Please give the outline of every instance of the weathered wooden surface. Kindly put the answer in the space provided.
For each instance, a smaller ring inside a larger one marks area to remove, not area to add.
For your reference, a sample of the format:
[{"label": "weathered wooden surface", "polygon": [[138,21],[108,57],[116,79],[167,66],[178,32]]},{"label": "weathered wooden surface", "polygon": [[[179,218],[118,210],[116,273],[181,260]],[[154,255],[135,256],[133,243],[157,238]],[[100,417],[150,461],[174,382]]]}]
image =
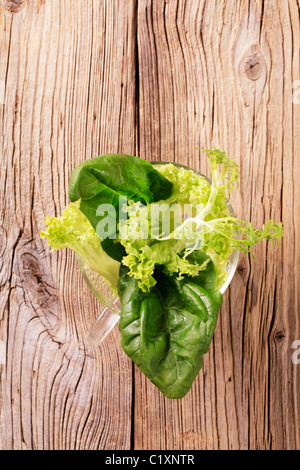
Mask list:
[{"label": "weathered wooden surface", "polygon": [[[300,338],[299,315],[299,188],[300,116],[300,72],[299,55],[300,43],[299,0],[26,0],[11,1],[0,0],[0,156],[1,160],[0,303],[0,449],[300,449],[299,400],[300,366],[292,363],[292,343]],[[99,349],[87,346],[86,334],[100,308],[84,284],[73,255],[65,252],[51,254],[37,234],[46,213],[60,215],[66,203],[69,172],[84,159],[112,151],[133,153],[149,160],[176,161],[207,172],[207,161],[194,147],[220,146],[241,165],[240,189],[230,197],[238,216],[259,225],[269,218],[285,223],[285,237],[279,251],[264,243],[254,249],[256,260],[241,258],[235,278],[225,297],[213,343],[190,393],[181,401],[165,399],[131,363],[120,349],[117,327]]]}]

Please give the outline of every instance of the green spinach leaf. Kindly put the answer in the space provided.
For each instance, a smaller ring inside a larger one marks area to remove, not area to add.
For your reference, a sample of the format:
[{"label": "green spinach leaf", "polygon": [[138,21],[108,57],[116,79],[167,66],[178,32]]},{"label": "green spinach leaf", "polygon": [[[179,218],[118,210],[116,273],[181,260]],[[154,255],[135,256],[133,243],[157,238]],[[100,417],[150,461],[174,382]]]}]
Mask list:
[{"label": "green spinach leaf", "polygon": [[[121,267],[118,289],[122,304],[119,328],[121,333],[121,344],[124,351],[153,383],[169,398],[183,398],[190,389],[193,382],[202,366],[202,356],[207,352],[214,333],[219,309],[222,303],[222,295],[215,289],[216,275],[212,261],[207,266],[206,281],[202,275],[196,278],[189,277],[179,280],[163,273],[159,267],[155,270],[156,286],[149,292],[143,292],[138,286],[137,280],[129,276],[127,268]],[[207,256],[198,254],[199,258]]]},{"label": "green spinach leaf", "polygon": [[120,261],[126,250],[114,241],[120,216],[120,210],[125,198],[144,204],[155,202],[169,197],[172,191],[172,183],[159,173],[149,162],[133,156],[121,154],[107,154],[85,161],[74,170],[71,176],[69,186],[69,197],[72,202],[80,200],[80,209],[88,219],[93,227],[97,232],[97,226],[103,219],[108,217],[107,212],[99,214],[98,207],[107,204],[112,206],[116,210],[111,216],[111,224],[107,223],[106,242],[101,246],[110,255]]}]

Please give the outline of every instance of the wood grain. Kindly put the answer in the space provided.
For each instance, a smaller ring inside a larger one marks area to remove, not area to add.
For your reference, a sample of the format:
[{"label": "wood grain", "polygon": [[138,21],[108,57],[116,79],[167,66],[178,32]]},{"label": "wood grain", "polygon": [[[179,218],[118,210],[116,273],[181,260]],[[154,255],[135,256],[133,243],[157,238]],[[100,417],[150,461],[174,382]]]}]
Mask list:
[{"label": "wood grain", "polygon": [[299,269],[299,249],[295,233],[299,228],[299,195],[296,183],[299,171],[299,108],[293,104],[292,83],[299,78],[299,4],[295,1],[160,1],[140,0],[138,10],[139,94],[139,155],[148,159],[176,161],[190,166],[207,174],[206,158],[194,149],[219,146],[240,164],[241,171],[240,190],[230,198],[238,216],[260,226],[268,219],[281,220],[285,223],[285,238],[281,249],[277,250],[264,243],[255,248],[256,261],[245,258],[240,260],[238,271],[224,301],[213,343],[191,392],[181,401],[167,401],[137,370],[135,376],[137,393],[135,397],[135,447],[154,449],[262,449],[299,448],[299,368],[291,362],[291,345],[299,335]]},{"label": "wood grain", "polygon": [[[2,190],[0,201],[0,449],[300,449],[299,400],[300,366],[292,363],[292,343],[300,338],[299,313],[299,203],[300,105],[295,98],[295,85],[300,78],[300,0],[0,0],[0,91],[4,104],[0,104],[0,186]],[[87,331],[101,308],[85,285],[73,254],[69,252],[51,253],[38,234],[45,214],[60,215],[68,202],[67,191],[70,172],[79,162],[106,152],[126,152],[151,160],[175,161],[209,174],[206,158],[194,147],[207,148],[220,145],[241,167],[240,187],[230,198],[238,216],[259,226],[271,218],[285,224],[285,235],[280,250],[263,243],[255,248],[255,261],[247,257],[241,258],[235,278],[225,296],[214,339],[201,371],[190,392],[183,400],[168,400],[133,366],[120,347],[117,327],[100,348],[92,349],[86,342]]]},{"label": "wood grain", "polygon": [[[5,363],[1,367],[1,449],[67,449],[128,448],[130,444],[131,420],[131,363],[121,351],[117,329],[100,349],[91,350],[86,343],[87,332],[101,308],[84,285],[75,257],[70,253],[50,254],[38,233],[46,214],[60,215],[67,202],[68,178],[72,169],[84,159],[109,151],[135,153],[135,2],[57,1],[24,2],[17,11],[17,2],[6,2],[7,10],[2,7],[0,11],[1,37],[1,55],[0,78],[6,85],[6,104],[0,107],[1,119],[1,186],[4,190],[1,200],[1,339],[6,345]],[[8,8],[14,3],[16,8]]]}]

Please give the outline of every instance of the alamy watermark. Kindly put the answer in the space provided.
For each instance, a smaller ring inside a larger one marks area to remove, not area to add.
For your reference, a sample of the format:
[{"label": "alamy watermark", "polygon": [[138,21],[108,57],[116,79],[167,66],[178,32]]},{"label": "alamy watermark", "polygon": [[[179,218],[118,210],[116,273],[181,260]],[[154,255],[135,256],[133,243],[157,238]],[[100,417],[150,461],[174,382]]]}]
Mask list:
[{"label": "alamy watermark", "polygon": [[[131,240],[148,239],[168,239],[171,235],[173,239],[191,239],[194,241],[201,239],[201,227],[204,223],[199,216],[204,207],[202,204],[195,206],[191,204],[185,204],[175,203],[170,206],[166,203],[153,203],[150,205],[144,205],[140,203],[131,204],[127,205],[127,200],[125,196],[119,199],[119,207],[117,208],[111,204],[102,204],[97,208],[96,215],[99,220],[97,224],[96,231],[98,235],[102,240],[108,239],[117,239],[125,240],[130,238]],[[127,224],[130,217],[131,224]]]},{"label": "alamy watermark", "polygon": [[300,364],[300,340],[295,340],[292,345],[292,349],[295,349],[295,351],[292,355],[292,360],[293,364],[298,365]]},{"label": "alamy watermark", "polygon": [[127,203],[126,196],[119,199],[119,206],[117,207],[111,204],[100,204],[96,212],[97,221],[96,231],[101,240],[111,239],[126,240],[144,240],[151,239],[162,240],[171,238],[175,240],[188,240],[193,243],[199,243],[203,237],[203,233],[202,229],[204,225],[209,225],[201,216],[204,208],[203,204],[194,205],[176,203],[170,206],[164,202],[154,203],[146,205],[139,203]]}]

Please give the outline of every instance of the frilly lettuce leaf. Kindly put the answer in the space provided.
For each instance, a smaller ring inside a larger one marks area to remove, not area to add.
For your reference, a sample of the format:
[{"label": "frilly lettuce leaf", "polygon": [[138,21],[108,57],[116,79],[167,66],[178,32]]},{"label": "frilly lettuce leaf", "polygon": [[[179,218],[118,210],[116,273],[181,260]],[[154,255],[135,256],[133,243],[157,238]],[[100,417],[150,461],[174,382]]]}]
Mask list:
[{"label": "frilly lettuce leaf", "polygon": [[103,277],[111,287],[116,288],[119,277],[119,273],[120,263],[114,260],[105,253],[101,245],[101,240],[84,214],[80,210],[77,203],[72,203],[65,208],[61,217],[46,217],[44,222],[47,227],[45,231],[40,231],[41,238],[47,238],[48,245],[55,251],[59,249],[68,248],[72,250],[85,261],[88,266]]},{"label": "frilly lettuce leaf", "polygon": [[155,270],[155,265],[163,266],[163,271],[165,274],[172,275],[176,274],[176,278],[179,280],[183,279],[184,275],[188,275],[193,277],[198,275],[200,271],[204,270],[210,260],[209,258],[205,259],[200,265],[193,263],[179,255],[181,241],[173,240],[162,242],[158,242],[151,245],[145,245],[137,249],[132,242],[121,241],[128,255],[122,259],[122,263],[129,268],[129,274],[139,281],[138,286],[143,292],[147,292],[157,283],[153,275]]},{"label": "frilly lettuce leaf", "polygon": [[215,266],[218,280],[217,287],[221,288],[227,277],[226,265],[235,248],[245,254],[252,253],[252,247],[265,238],[270,241],[279,240],[283,235],[283,226],[272,221],[263,226],[261,230],[255,228],[251,223],[235,218],[230,211],[228,205],[228,196],[234,186],[238,186],[239,168],[235,162],[227,157],[225,152],[215,148],[211,150],[205,150],[210,160],[211,174],[211,183],[204,177],[188,169],[171,164],[155,166],[173,185],[172,193],[168,199],[161,202],[170,206],[175,203],[183,205],[192,205],[192,211],[187,218],[183,212],[181,223],[175,227],[171,233],[167,234],[163,233],[160,225],[150,232],[151,220],[151,203],[143,207],[133,203],[128,210],[128,219],[126,223],[127,236],[123,237],[120,241],[125,248],[127,255],[121,262],[130,269],[128,274],[139,281],[139,287],[145,292],[150,290],[155,284],[153,273],[156,265],[164,265],[164,272],[180,279],[185,275],[196,276],[205,266],[192,265],[188,257],[195,251],[200,250],[210,256]]},{"label": "frilly lettuce leaf", "polygon": [[167,179],[172,182],[172,193],[166,201],[171,205],[175,203],[198,205],[205,205],[209,198],[211,191],[211,183],[204,177],[187,168],[170,163],[168,164],[154,164],[155,168]]}]

